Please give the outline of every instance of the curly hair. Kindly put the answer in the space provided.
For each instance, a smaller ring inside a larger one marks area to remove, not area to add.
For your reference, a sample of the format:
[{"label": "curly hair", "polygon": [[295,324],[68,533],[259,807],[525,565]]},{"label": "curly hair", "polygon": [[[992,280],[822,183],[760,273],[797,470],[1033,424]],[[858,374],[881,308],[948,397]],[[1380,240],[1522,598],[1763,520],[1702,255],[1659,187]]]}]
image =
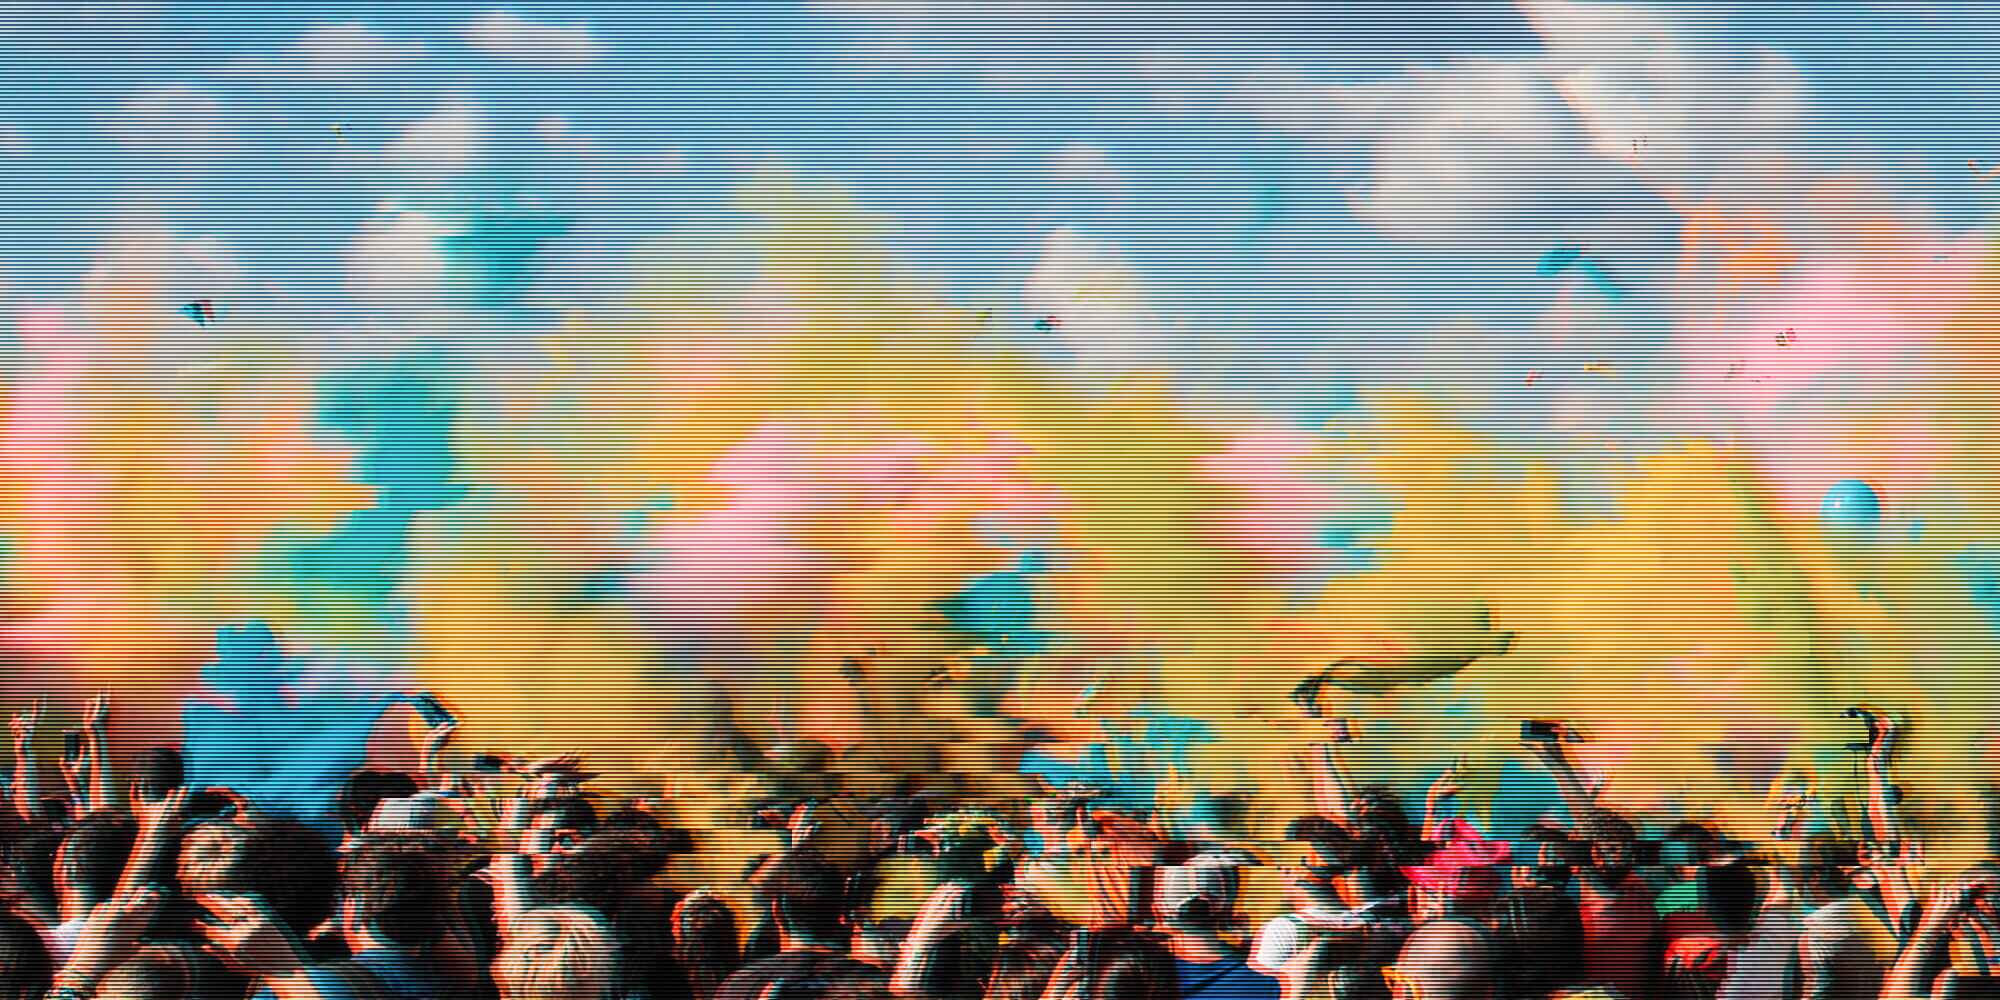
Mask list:
[{"label": "curly hair", "polygon": [[370,836],[359,840],[339,862],[340,892],[342,899],[359,908],[362,919],[385,938],[403,947],[417,947],[439,939],[443,931],[451,900],[449,858],[431,838],[419,836]]},{"label": "curly hair", "polygon": [[711,894],[698,893],[681,900],[673,915],[673,957],[686,973],[694,1000],[708,1000],[724,980],[740,966],[742,958],[740,940],[735,915],[724,900]]}]

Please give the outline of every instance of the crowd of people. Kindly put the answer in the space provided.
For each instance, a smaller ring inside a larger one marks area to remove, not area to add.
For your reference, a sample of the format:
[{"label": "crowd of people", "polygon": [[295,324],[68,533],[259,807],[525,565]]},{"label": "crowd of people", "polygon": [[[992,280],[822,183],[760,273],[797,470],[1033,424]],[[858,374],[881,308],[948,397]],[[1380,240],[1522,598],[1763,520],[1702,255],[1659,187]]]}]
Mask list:
[{"label": "crowd of people", "polygon": [[[312,817],[273,814],[228,788],[187,788],[180,751],[159,747],[113,765],[106,738],[111,703],[100,695],[62,757],[62,785],[45,795],[34,754],[41,706],[13,716],[15,766],[0,830],[0,999],[193,997],[574,1000],[858,1000],[893,996],[967,1000],[1410,1000],[1966,997],[1989,994],[2000,957],[2000,861],[1924,884],[1919,845],[1903,837],[1891,768],[1900,722],[1870,715],[1867,837],[1841,840],[1804,828],[1804,796],[1779,797],[1769,840],[1743,844],[1695,822],[1653,830],[1598,803],[1560,738],[1523,741],[1561,789],[1567,812],[1488,836],[1452,814],[1453,776],[1439,779],[1417,818],[1388,790],[1354,779],[1337,740],[1311,748],[1316,811],[1291,822],[1282,857],[1246,844],[1176,839],[1147,811],[1115,806],[1090,787],[1048,787],[1018,803],[954,801],[949,781],[909,779],[891,795],[858,796],[825,779],[825,748],[733,748],[773,779],[743,827],[768,830],[777,848],[744,870],[742,894],[670,884],[669,859],[716,845],[665,820],[654,801],[605,799],[576,755],[534,761],[451,750],[455,722],[431,728],[414,773],[363,770],[348,777],[336,800],[337,836]],[[935,874],[935,889],[907,919],[875,905],[887,859],[915,857]],[[1287,913],[1255,924],[1244,918],[1242,879],[1250,865],[1281,873]]]}]

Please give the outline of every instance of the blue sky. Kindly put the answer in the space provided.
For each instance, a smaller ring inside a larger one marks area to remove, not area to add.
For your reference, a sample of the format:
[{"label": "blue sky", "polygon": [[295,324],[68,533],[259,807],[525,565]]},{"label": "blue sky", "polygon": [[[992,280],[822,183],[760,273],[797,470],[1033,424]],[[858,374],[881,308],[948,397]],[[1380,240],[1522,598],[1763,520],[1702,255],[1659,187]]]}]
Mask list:
[{"label": "blue sky", "polygon": [[[1217,379],[1362,364],[1375,347],[1460,322],[1525,326],[1559,289],[1533,267],[1552,245],[1587,242],[1634,294],[1616,320],[1642,343],[1670,323],[1674,307],[1647,290],[1679,245],[1676,217],[1658,193],[1666,183],[1779,204],[1828,171],[1864,171],[1949,233],[1977,226],[1993,196],[1964,164],[2000,157],[2000,122],[1983,104],[2000,86],[2000,62],[1990,59],[2000,15],[1973,4],[1668,5],[1541,2],[1432,5],[1233,3],[1086,4],[817,1],[640,6],[635,4],[13,4],[0,18],[0,199],[7,277],[16,295],[62,296],[116,232],[137,224],[218,243],[254,286],[337,297],[351,285],[357,237],[389,207],[436,211],[510,191],[567,220],[566,240],[546,257],[584,267],[543,277],[553,299],[618,272],[633,241],[726,226],[732,187],[772,156],[802,174],[847,184],[864,207],[886,214],[894,247],[969,303],[1034,313],[1022,290],[1051,252],[1051,233],[1076,233],[1142,288],[1146,315],[1198,383],[1217,364]],[[1557,82],[1577,72],[1607,84],[1588,122]],[[1627,135],[1647,135],[1651,162],[1638,169],[1605,153]],[[1788,158],[1781,178],[1743,171],[1744,156],[1767,148]],[[1314,345],[1286,353],[1299,330],[1313,330]]]}]

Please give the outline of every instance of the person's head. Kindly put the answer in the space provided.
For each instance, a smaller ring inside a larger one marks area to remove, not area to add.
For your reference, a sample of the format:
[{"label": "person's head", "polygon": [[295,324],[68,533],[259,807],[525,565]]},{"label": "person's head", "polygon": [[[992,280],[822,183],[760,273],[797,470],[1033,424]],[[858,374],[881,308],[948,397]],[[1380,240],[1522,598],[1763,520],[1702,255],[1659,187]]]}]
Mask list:
[{"label": "person's head", "polygon": [[1631,872],[1637,859],[1637,832],[1630,822],[1608,810],[1598,809],[1579,822],[1579,830],[1591,844],[1592,865],[1601,876],[1613,883],[1621,881]]},{"label": "person's head", "polygon": [[1157,937],[1125,930],[1096,932],[1093,960],[1088,967],[1073,965],[1065,973],[1062,982],[1051,982],[1046,992],[1058,998],[1075,997],[1080,986],[1087,982],[1091,1000],[1179,1000],[1178,974],[1171,951]]},{"label": "person's head", "polygon": [[741,964],[741,945],[735,915],[724,900],[708,892],[697,892],[682,899],[676,906],[671,919],[674,959],[686,970],[695,1000],[708,1000],[722,981]]},{"label": "person's head", "polygon": [[492,964],[492,974],[502,1000],[611,1000],[619,982],[617,950],[612,932],[602,917],[588,908],[576,906],[532,908],[515,919],[504,935],[504,945]]},{"label": "person's head", "polygon": [[986,983],[985,1000],[1040,1000],[1061,957],[1061,943],[1041,937],[1028,937],[1008,942],[997,952]]},{"label": "person's head", "polygon": [[1225,927],[1235,906],[1238,887],[1236,865],[1239,859],[1229,854],[1214,853],[1197,856],[1184,865],[1159,868],[1156,873],[1154,907],[1157,918],[1170,934],[1203,937],[1217,936]]},{"label": "person's head", "polygon": [[531,830],[545,831],[551,834],[558,849],[576,846],[597,829],[598,821],[596,810],[586,798],[573,794],[562,794],[536,800],[529,805],[528,825]]},{"label": "person's head", "polygon": [[1511,846],[1504,842],[1486,840],[1462,820],[1453,823],[1453,839],[1433,852],[1423,864],[1403,868],[1410,885],[1411,916],[1420,924],[1448,916],[1484,918],[1504,888],[1502,873],[1511,858]]},{"label": "person's head", "polygon": [[417,794],[420,788],[414,778],[407,773],[361,770],[350,775],[343,785],[337,800],[337,810],[344,830],[350,834],[360,834],[368,829],[369,821],[382,801],[389,799],[406,798]]},{"label": "person's head", "polygon": [[184,760],[176,749],[162,747],[144,751],[134,762],[134,783],[139,798],[148,803],[157,802],[185,783]]},{"label": "person's head", "polygon": [[1739,937],[1748,933],[1754,920],[1757,903],[1757,880],[1749,862],[1740,859],[1731,863],[1712,866],[1707,871],[1706,877],[1708,906],[1711,915],[1720,929],[1727,935]]},{"label": "person's head", "polygon": [[230,821],[202,822],[184,836],[176,873],[184,893],[254,894],[262,897],[292,931],[303,938],[333,914],[339,881],[338,864],[332,847],[319,832],[294,820],[270,820],[249,828]]},{"label": "person's head", "polygon": [[199,1000],[206,997],[243,995],[248,985],[220,966],[218,962],[189,943],[169,942],[150,942],[141,946],[135,954],[113,969],[97,986],[94,996],[122,1000]]},{"label": "person's head", "polygon": [[39,1000],[47,990],[55,970],[53,961],[40,934],[25,920],[8,910],[0,909],[0,1000]]},{"label": "person's head", "polygon": [[1394,1000],[1479,1000],[1492,995],[1493,984],[1492,955],[1481,933],[1463,922],[1445,921],[1432,923],[1419,929],[1407,940],[1394,965],[1383,970]]},{"label": "person's head", "polygon": [[441,938],[448,921],[452,899],[447,859],[435,843],[421,836],[375,837],[359,839],[339,861],[341,927],[351,949],[385,946],[415,951]]},{"label": "person's head", "polygon": [[118,883],[137,836],[137,823],[129,814],[111,811],[98,811],[86,815],[65,832],[55,855],[54,875],[58,898],[65,920],[85,916],[91,908],[109,898]]},{"label": "person's head", "polygon": [[1285,874],[1286,904],[1295,910],[1336,907],[1342,904],[1337,886],[1340,879],[1354,868],[1363,851],[1345,827],[1319,816],[1309,815],[1293,820],[1287,832],[1287,839],[1297,846],[1296,866],[1288,867]]},{"label": "person's head", "polygon": [[1516,848],[1517,854],[1513,871],[1513,885],[1520,889],[1565,887],[1571,878],[1573,857],[1569,833],[1558,823],[1546,821],[1538,821],[1525,829]]},{"label": "person's head", "polygon": [[840,945],[845,939],[846,876],[810,848],[788,851],[776,857],[760,869],[757,881],[761,894],[771,908],[771,915],[780,934],[783,948],[789,949],[799,944]]},{"label": "person's head", "polygon": [[1813,836],[1804,842],[1792,872],[1794,885],[1809,905],[1821,905],[1840,896],[1851,887],[1851,873],[1855,870],[1857,859],[1853,847],[1826,836]]},{"label": "person's head", "polygon": [[54,865],[55,854],[62,838],[61,831],[42,824],[25,825],[4,841],[0,841],[0,855],[24,891],[46,896],[55,892]]},{"label": "person's head", "polygon": [[1690,881],[1701,877],[1705,866],[1718,840],[1714,832],[1699,823],[1683,822],[1669,828],[1662,838],[1661,849],[1661,863],[1669,878],[1675,881]]},{"label": "person's head", "polygon": [[1387,787],[1378,785],[1360,788],[1350,799],[1348,824],[1356,842],[1363,848],[1362,864],[1373,877],[1392,881],[1385,889],[1392,888],[1398,868],[1417,839],[1417,834],[1399,797]]}]

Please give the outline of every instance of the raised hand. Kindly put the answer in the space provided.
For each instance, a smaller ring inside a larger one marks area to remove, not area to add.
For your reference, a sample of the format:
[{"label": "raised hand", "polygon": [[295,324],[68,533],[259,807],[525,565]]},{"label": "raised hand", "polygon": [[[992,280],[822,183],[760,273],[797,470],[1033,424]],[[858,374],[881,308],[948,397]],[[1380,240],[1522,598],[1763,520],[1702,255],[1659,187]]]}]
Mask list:
[{"label": "raised hand", "polygon": [[268,979],[287,976],[303,968],[306,963],[299,940],[261,897],[251,894],[203,893],[194,898],[211,919],[196,922],[194,928],[206,941],[210,952],[238,971]]},{"label": "raised hand", "polygon": [[169,831],[179,826],[185,819],[187,804],[191,795],[191,789],[185,786],[173,790],[160,799],[150,802],[143,801],[137,794],[137,782],[133,782],[132,800],[141,839],[159,838]]},{"label": "raised hand", "polygon": [[59,983],[94,983],[132,955],[166,898],[166,892],[155,886],[145,885],[116,893],[111,899],[93,909],[85,923],[71,958],[58,978]]},{"label": "raised hand", "polygon": [[1906,721],[1892,713],[1870,714],[1868,720],[1872,737],[1869,755],[1870,764],[1880,767],[1886,767],[1893,755],[1907,726]]},{"label": "raised hand", "polygon": [[1450,801],[1463,791],[1458,782],[1457,768],[1455,767],[1441,774],[1430,786],[1427,795],[1427,804],[1434,809]]},{"label": "raised hand", "polygon": [[422,746],[422,752],[428,757],[433,757],[441,751],[455,733],[457,728],[456,721],[441,724],[432,728],[426,732]]},{"label": "raised hand", "polygon": [[85,728],[101,731],[107,725],[110,708],[110,697],[108,691],[100,691],[88,702],[85,713]]},{"label": "raised hand", "polygon": [[37,698],[28,710],[14,714],[10,719],[9,724],[17,750],[30,743],[38,730],[46,708],[46,700]]}]

